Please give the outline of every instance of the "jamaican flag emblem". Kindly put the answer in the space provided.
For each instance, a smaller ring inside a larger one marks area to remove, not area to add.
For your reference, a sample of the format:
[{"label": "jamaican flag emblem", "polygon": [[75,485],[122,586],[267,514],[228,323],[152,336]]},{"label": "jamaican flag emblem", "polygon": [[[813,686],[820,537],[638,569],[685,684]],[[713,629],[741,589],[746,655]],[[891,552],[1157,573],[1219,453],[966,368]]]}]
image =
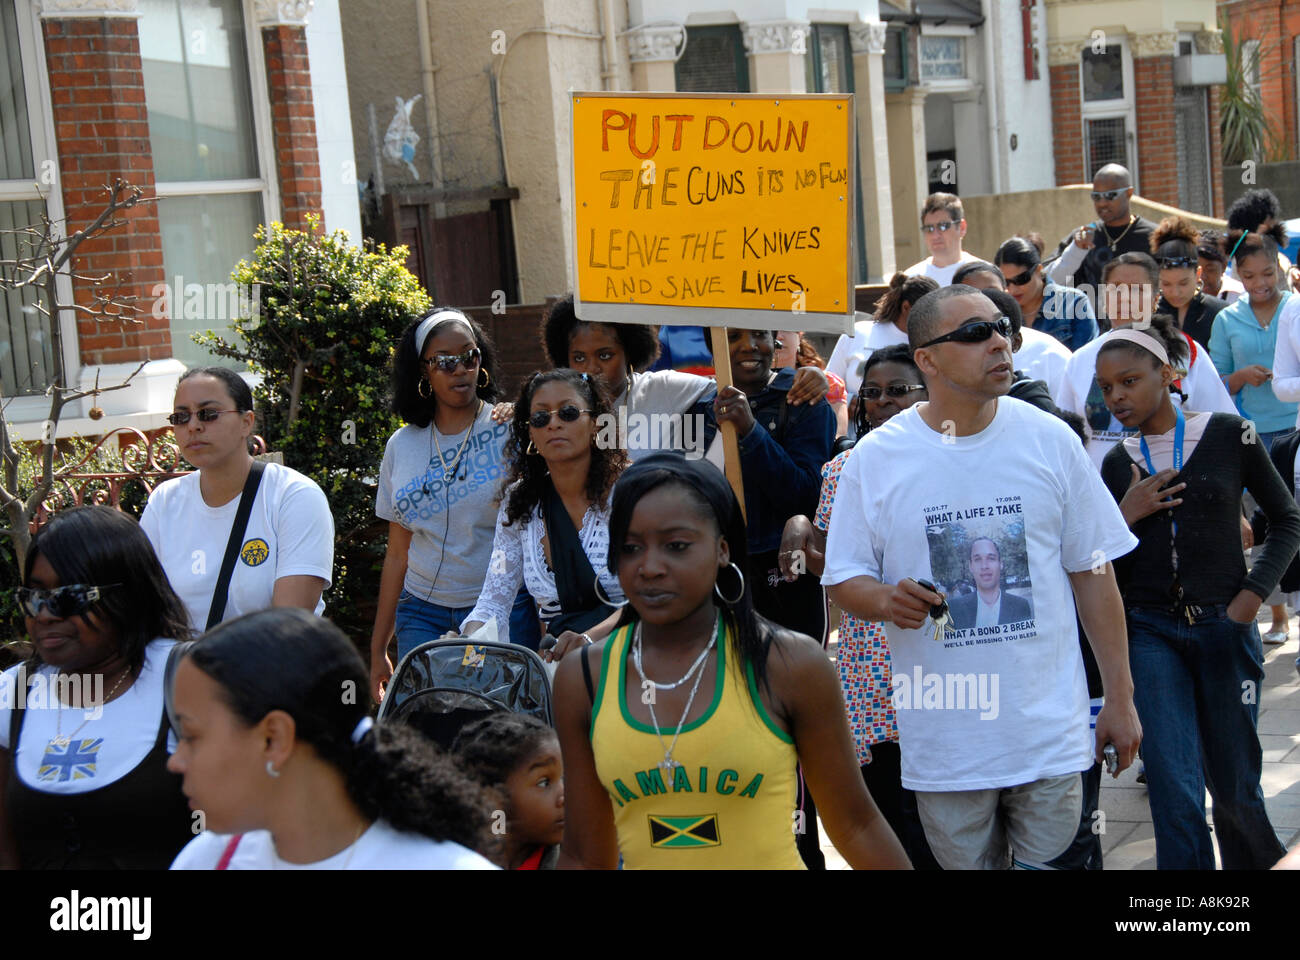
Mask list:
[{"label": "jamaican flag emblem", "polygon": [[719,846],[720,842],[716,813],[715,815],[675,817],[655,816],[648,817],[651,836],[651,844],[653,848],[675,849]]}]

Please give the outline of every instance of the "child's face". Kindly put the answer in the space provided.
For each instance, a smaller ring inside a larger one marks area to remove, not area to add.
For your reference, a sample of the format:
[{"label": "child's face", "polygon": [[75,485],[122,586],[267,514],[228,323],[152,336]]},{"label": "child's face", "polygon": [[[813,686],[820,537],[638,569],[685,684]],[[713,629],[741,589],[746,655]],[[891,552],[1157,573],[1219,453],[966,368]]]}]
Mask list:
[{"label": "child's face", "polygon": [[512,816],[509,829],[519,835],[515,838],[523,845],[551,846],[561,843],[564,825],[564,798],[563,769],[558,741],[552,736],[506,779],[506,789],[510,800]]}]

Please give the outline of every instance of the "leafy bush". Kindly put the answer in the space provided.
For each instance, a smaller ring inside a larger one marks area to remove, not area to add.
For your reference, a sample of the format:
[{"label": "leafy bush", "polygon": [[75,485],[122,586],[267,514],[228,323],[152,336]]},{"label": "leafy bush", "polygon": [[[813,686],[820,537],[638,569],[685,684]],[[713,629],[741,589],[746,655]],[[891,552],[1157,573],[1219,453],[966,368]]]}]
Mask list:
[{"label": "leafy bush", "polygon": [[402,424],[389,410],[388,370],[397,339],[408,322],[432,306],[418,279],[405,268],[406,247],[351,246],[346,232],[319,233],[319,220],[313,217],[306,232],[286,229],[280,222],[258,228],[252,261],[240,261],[231,276],[235,283],[253,288],[257,307],[250,318],[234,320],[235,342],[226,341],[210,332],[193,337],[216,354],[243,362],[263,380],[254,395],[268,449],[283,453],[285,464],[314,479],[330,501],[336,528],[334,582],[326,597],[330,617],[352,635],[369,637],[384,549],[383,524],[373,515],[378,472],[388,437]]}]

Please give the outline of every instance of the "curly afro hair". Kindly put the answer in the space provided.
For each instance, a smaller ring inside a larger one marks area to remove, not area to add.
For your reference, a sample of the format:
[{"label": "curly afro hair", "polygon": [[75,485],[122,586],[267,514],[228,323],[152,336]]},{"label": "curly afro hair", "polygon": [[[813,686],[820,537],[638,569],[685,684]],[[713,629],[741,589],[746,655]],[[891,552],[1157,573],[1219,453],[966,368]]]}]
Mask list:
[{"label": "curly afro hair", "polygon": [[[555,368],[568,367],[570,341],[576,326],[587,322],[576,317],[573,294],[569,294],[551,305],[542,326],[542,340],[549,359]],[[607,328],[623,349],[631,371],[643,372],[653,364],[659,355],[660,347],[657,327],[632,324],[591,324]]]},{"label": "curly afro hair", "polygon": [[[611,409],[605,398],[606,390],[600,380],[566,367],[550,371],[537,371],[525,382],[515,403],[510,435],[506,443],[505,457],[511,462],[511,472],[504,482],[507,489],[518,482],[508,495],[506,525],[516,522],[526,525],[533,510],[544,498],[550,474],[545,459],[538,453],[527,452],[531,442],[529,419],[532,399],[537,389],[548,383],[562,382],[571,386],[584,401],[594,424]],[[603,509],[616,480],[628,463],[626,452],[621,447],[596,444],[592,450],[586,493],[591,502]]]},{"label": "curly afro hair", "polygon": [[1186,258],[1194,261],[1198,258],[1197,247],[1200,235],[1196,227],[1181,216],[1172,216],[1163,219],[1152,233],[1150,240],[1150,250],[1158,262],[1168,259]]},{"label": "curly afro hair", "polygon": [[509,777],[544,746],[556,739],[556,733],[551,727],[531,716],[504,711],[497,711],[464,727],[457,736],[452,749],[464,770],[487,787],[502,788]]}]

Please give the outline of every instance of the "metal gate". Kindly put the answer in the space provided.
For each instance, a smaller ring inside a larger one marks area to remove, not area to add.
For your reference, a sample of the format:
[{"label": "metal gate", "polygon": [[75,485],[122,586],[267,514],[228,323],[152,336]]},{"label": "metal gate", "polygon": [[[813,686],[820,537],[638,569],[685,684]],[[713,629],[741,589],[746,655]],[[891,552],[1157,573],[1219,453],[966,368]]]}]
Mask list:
[{"label": "metal gate", "polygon": [[1211,215],[1213,211],[1210,175],[1210,146],[1206,89],[1199,87],[1176,88],[1174,99],[1175,129],[1175,145],[1177,158],[1179,207],[1190,212]]}]

